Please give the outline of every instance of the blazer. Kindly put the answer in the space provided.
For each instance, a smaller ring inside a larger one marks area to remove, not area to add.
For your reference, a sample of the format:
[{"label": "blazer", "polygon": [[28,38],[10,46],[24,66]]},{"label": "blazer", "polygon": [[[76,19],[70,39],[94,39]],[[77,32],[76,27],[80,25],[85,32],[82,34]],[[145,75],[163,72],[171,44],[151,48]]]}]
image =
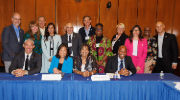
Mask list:
[{"label": "blazer", "polygon": [[4,28],[1,35],[3,49],[2,56],[2,60],[5,61],[12,61],[12,60],[15,55],[16,54],[22,51],[23,51],[24,34],[24,30],[20,29],[19,34],[20,38],[20,42],[18,42],[17,36],[13,26],[13,24],[11,24],[11,25]]},{"label": "blazer", "polygon": [[[172,66],[172,62],[177,63],[178,63],[178,45],[176,37],[174,34],[172,34],[165,32],[163,41],[162,50],[162,54],[164,62],[166,65],[171,67]],[[156,39],[158,45],[158,34],[154,36]],[[158,54],[158,49],[157,52]]]},{"label": "blazer", "polygon": [[[86,34],[85,29],[84,31],[84,27],[83,27],[79,29],[79,34],[80,34],[82,39],[82,43],[87,43],[88,40],[85,40]],[[92,26],[91,26],[88,36],[90,36],[90,37],[94,35],[95,35],[95,28]]]},{"label": "blazer", "polygon": [[[30,69],[29,71],[28,69],[28,75],[35,74],[35,73],[39,73],[41,69],[42,65],[42,59],[41,55],[33,51],[29,61],[28,65]],[[25,52],[23,51],[21,52],[16,55],[15,56],[13,59],[9,69],[9,73],[10,73],[14,70],[21,68],[23,68],[25,60]]]},{"label": "blazer", "polygon": [[[81,35],[76,33],[73,33],[72,44],[73,57],[74,56],[79,56],[80,54],[80,48],[82,44],[82,42]],[[66,43],[68,46],[68,38],[67,40],[68,36],[67,34],[63,34],[65,35],[61,36],[62,40],[62,43]]]},{"label": "blazer", "polygon": [[[108,61],[105,68],[105,72],[108,73],[115,73],[117,71],[118,67],[118,55],[114,55],[116,56],[112,56],[108,58]],[[134,65],[130,56],[125,56],[124,60],[125,58],[125,68],[130,71],[131,71],[132,74],[135,74],[136,73],[136,69]]]},{"label": "blazer", "polygon": [[[68,59],[64,59],[64,60],[61,71],[65,73],[72,73],[73,65],[73,59],[70,57],[66,58]],[[56,56],[53,56],[49,70],[49,73],[53,73],[53,69],[56,68],[58,68],[59,62],[60,59],[56,58]]]},{"label": "blazer", "polygon": [[[113,47],[113,54],[118,54],[118,50],[121,45],[124,45],[125,41],[128,37],[125,33],[122,33],[122,35],[120,37],[115,43]],[[116,35],[114,35],[111,41],[113,42],[113,41],[116,37]]]},{"label": "blazer", "polygon": [[[86,62],[85,69],[86,71],[89,64],[89,60],[91,57],[91,62],[92,70],[96,70],[98,73],[98,66],[97,68],[96,58],[93,56],[91,55],[87,57]],[[82,61],[81,56],[76,56],[75,58],[74,56],[73,63],[73,68],[78,70],[81,71]]]},{"label": "blazer", "polygon": [[[147,54],[148,44],[147,45],[147,40],[143,38],[144,39],[138,40],[138,47],[137,60],[138,58],[137,66],[140,66],[138,67],[143,68],[145,66],[145,62]],[[127,56],[131,56],[132,58],[133,54],[132,56],[133,50],[133,40],[132,43],[130,41],[128,37],[125,42],[125,46],[127,47]]]}]

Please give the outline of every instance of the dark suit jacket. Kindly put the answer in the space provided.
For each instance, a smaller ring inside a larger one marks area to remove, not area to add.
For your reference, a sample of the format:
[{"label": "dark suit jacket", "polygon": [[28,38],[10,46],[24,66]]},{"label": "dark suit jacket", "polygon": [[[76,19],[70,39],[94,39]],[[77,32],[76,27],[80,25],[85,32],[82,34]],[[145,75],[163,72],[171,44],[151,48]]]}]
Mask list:
[{"label": "dark suit jacket", "polygon": [[3,49],[2,56],[2,60],[5,61],[12,61],[12,60],[15,55],[16,54],[22,51],[23,51],[24,34],[24,32],[21,28],[19,32],[20,37],[20,41],[18,44],[18,41],[16,33],[14,29],[13,24],[4,28],[2,33],[1,36]]},{"label": "dark suit jacket", "polygon": [[[114,55],[116,56],[112,56],[108,58],[108,61],[105,68],[105,72],[108,73],[115,73],[117,71],[118,67],[118,55]],[[130,71],[133,73],[131,74],[135,74],[136,73],[136,69],[134,65],[130,56],[126,56],[125,59],[125,68]]]},{"label": "dark suit jacket", "polygon": [[[174,34],[166,33],[165,31],[163,42],[162,48],[162,52],[163,60],[166,65],[170,67],[172,67],[172,62],[177,63],[178,63],[178,45],[176,37]],[[158,35],[153,36],[156,38],[157,44],[158,46]],[[158,50],[157,51],[158,53]]]},{"label": "dark suit jacket", "polygon": [[[82,39],[82,43],[87,43],[88,40],[85,40],[86,34],[84,28],[85,27],[83,27],[79,29],[79,34],[80,34]],[[90,36],[91,38],[91,36],[95,35],[95,28],[91,26],[88,36]]]},{"label": "dark suit jacket", "polygon": [[[35,74],[35,73],[39,73],[41,69],[42,65],[42,56],[40,54],[36,53],[33,51],[31,56],[30,59],[29,64],[28,62],[30,70],[28,70],[28,75]],[[21,52],[16,55],[15,56],[13,59],[9,69],[9,73],[10,73],[14,70],[21,68],[23,68],[25,60],[25,52],[23,51]]]},{"label": "dark suit jacket", "polygon": [[[92,62],[91,63],[92,67],[92,71],[93,69],[96,70],[98,73],[98,66],[97,68],[96,58],[94,56],[90,55],[88,58],[87,56],[85,68],[86,71],[88,66],[90,57]],[[73,63],[73,68],[76,69],[76,68],[80,71],[81,71],[82,61],[81,56],[76,56],[75,58],[74,56]]]},{"label": "dark suit jacket", "polygon": [[[73,33],[72,44],[72,49],[74,58],[75,56],[79,56],[80,54],[79,50],[80,52],[80,46],[81,48],[82,42],[81,35],[76,33]],[[68,36],[69,35],[65,34],[62,36],[61,35],[62,43],[66,43],[68,46],[68,38],[67,40]]]},{"label": "dark suit jacket", "polygon": [[[124,45],[125,41],[128,37],[124,32],[120,37],[115,43],[113,47],[113,54],[118,54],[118,50],[121,45]],[[114,35],[111,41],[113,41],[116,37],[116,35]]]}]

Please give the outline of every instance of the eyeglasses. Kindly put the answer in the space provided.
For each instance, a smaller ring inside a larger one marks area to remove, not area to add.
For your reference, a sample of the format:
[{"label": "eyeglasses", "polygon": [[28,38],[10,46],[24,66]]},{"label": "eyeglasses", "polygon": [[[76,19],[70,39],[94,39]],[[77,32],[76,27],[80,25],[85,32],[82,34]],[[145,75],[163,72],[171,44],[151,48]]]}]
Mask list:
[{"label": "eyeglasses", "polygon": [[97,32],[98,30],[101,31],[104,29],[100,28],[96,28]]},{"label": "eyeglasses", "polygon": [[22,19],[14,18],[12,19],[16,20],[20,20]]},{"label": "eyeglasses", "polygon": [[137,32],[135,31],[141,31],[139,30],[133,30],[133,31]]}]

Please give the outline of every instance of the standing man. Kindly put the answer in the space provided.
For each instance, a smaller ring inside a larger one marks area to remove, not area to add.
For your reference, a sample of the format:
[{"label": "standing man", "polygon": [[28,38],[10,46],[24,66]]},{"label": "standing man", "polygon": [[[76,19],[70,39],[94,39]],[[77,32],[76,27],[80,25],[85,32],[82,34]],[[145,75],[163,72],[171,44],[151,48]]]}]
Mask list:
[{"label": "standing man", "polygon": [[92,25],[91,27],[91,17],[87,15],[83,17],[83,19],[84,27],[83,27],[79,29],[79,34],[81,35],[82,41],[83,43],[87,43],[87,42],[91,36],[95,35],[95,29]]},{"label": "standing man", "polygon": [[81,48],[82,42],[81,35],[73,32],[73,25],[71,23],[67,23],[69,24],[66,24],[66,34],[65,34],[61,37],[62,39],[62,43],[66,43],[68,45],[70,56],[73,56],[71,57],[75,56],[79,56],[80,54],[79,50],[80,52],[80,46]]},{"label": "standing man", "polygon": [[143,37],[147,39],[148,46],[148,50],[147,55],[145,62],[145,66],[144,73],[151,73],[154,68],[156,64],[157,56],[157,43],[155,38],[154,37],[150,37],[151,32],[151,28],[148,26],[147,25],[144,29],[144,32]]},{"label": "standing man", "polygon": [[156,62],[156,66],[153,71],[153,72],[158,73],[160,73],[162,71],[165,73],[174,73],[174,71],[177,67],[178,59],[178,45],[176,37],[174,34],[171,34],[164,31],[165,27],[163,23],[161,22],[157,22],[156,25],[156,29],[158,33],[159,34],[155,35],[156,40],[158,45],[158,57]]},{"label": "standing man", "polygon": [[20,14],[16,13],[15,12],[12,16],[11,21],[12,19],[12,23],[11,25],[4,28],[1,36],[3,49],[2,56],[2,60],[4,61],[5,67],[5,72],[8,73],[9,73],[9,68],[11,64],[11,62],[15,55],[16,54],[22,51],[23,51],[23,46],[24,34],[24,30],[22,30],[19,26],[21,22],[21,19]]},{"label": "standing man", "polygon": [[39,16],[38,19],[37,23],[38,23],[41,35],[42,36],[46,35],[45,34],[45,31],[46,19],[44,16]]}]

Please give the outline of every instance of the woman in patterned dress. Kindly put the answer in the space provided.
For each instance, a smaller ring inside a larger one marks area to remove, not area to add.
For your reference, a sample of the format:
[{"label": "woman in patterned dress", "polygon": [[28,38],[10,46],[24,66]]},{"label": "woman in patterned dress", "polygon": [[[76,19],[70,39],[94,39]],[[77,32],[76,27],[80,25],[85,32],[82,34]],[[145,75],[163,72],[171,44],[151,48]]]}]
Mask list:
[{"label": "woman in patterned dress", "polygon": [[36,53],[41,54],[42,54],[41,43],[41,38],[42,38],[39,31],[38,26],[38,25],[35,21],[31,21],[29,24],[29,30],[25,33],[24,37],[24,41],[25,40],[29,38],[32,38],[30,39],[34,40],[35,48],[33,49]]},{"label": "woman in patterned dress", "polygon": [[96,35],[94,35],[89,39],[87,43],[89,43],[87,44],[91,47],[91,51],[90,52],[96,59],[97,64],[99,69],[99,73],[104,73],[105,65],[106,65],[108,56],[112,56],[113,54],[111,47],[111,43],[110,39],[109,39],[103,35],[103,25],[101,23],[97,23],[99,24],[96,24],[96,32],[95,30]]}]

